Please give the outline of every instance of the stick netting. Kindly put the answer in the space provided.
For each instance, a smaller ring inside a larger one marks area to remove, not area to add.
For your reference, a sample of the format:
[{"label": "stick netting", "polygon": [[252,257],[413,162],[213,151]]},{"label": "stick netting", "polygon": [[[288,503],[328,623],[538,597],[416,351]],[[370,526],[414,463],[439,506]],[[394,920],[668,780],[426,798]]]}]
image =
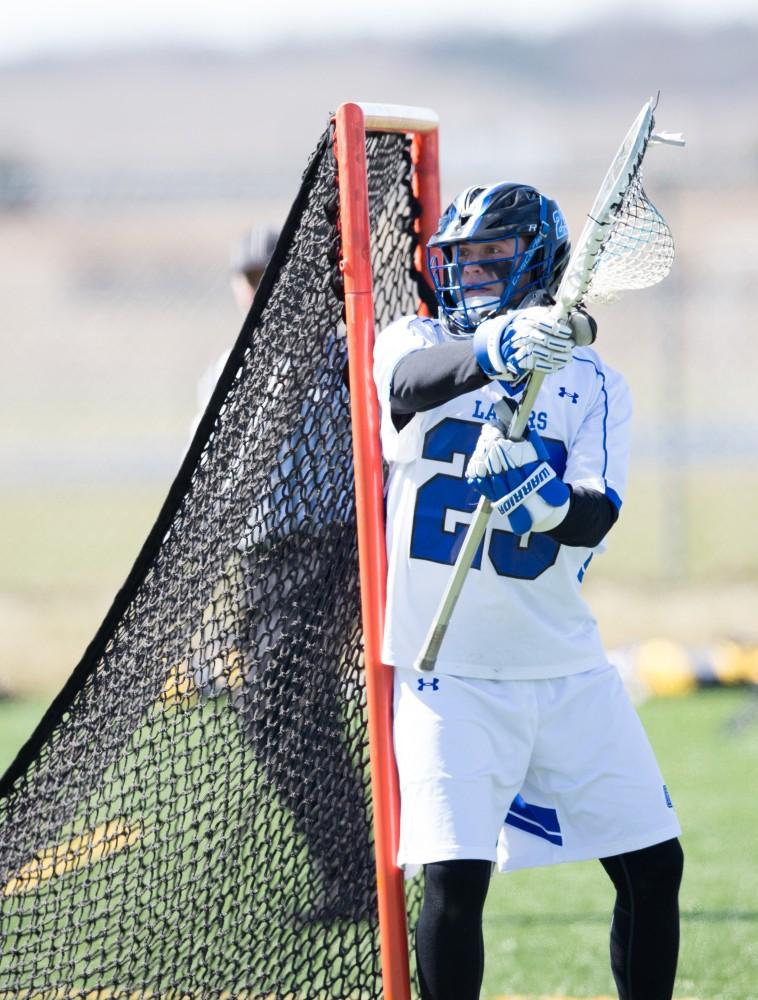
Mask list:
[{"label": "stick netting", "polygon": [[[103,625],[68,683],[2,782],[0,806],[0,999],[12,998],[348,998],[381,997],[362,659],[346,344],[340,298],[338,204],[332,138],[327,132],[315,152],[258,295],[154,529]],[[372,242],[378,326],[416,309],[424,289],[413,266],[415,206],[408,145],[404,136],[367,137]]]},{"label": "stick netting", "polygon": [[647,196],[642,185],[641,169],[638,169],[613,216],[608,236],[596,260],[588,288],[583,298],[585,304],[611,301],[621,292],[649,287],[659,282],[669,274],[674,258],[674,241],[668,225]]}]

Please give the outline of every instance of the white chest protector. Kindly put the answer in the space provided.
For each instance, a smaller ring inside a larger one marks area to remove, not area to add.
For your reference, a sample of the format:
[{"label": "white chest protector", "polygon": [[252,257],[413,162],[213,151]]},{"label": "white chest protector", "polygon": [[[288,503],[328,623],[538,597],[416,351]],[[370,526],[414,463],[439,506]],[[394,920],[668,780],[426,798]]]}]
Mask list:
[{"label": "white chest protector", "polygon": [[[447,340],[437,320],[406,317],[392,324],[377,337],[374,355],[374,375],[380,400],[382,449],[390,468],[386,494],[388,576],[386,617],[382,661],[400,667],[412,667],[427,633],[480,495],[465,481],[464,470],[477,441],[483,421],[495,418],[493,403],[509,393],[496,381],[417,415],[398,433],[390,414],[390,392],[394,371],[403,356]],[[595,621],[579,590],[592,554],[603,550],[561,545],[545,534],[532,533],[525,544],[508,529],[508,519],[493,511],[482,546],[467,577],[437,662],[436,671],[455,675],[511,679],[556,677],[591,669],[606,661]],[[620,507],[627,475],[631,402],[624,378],[604,364],[593,350],[581,347],[565,370],[545,378],[529,422],[546,444],[552,465],[565,482],[596,489]]]}]

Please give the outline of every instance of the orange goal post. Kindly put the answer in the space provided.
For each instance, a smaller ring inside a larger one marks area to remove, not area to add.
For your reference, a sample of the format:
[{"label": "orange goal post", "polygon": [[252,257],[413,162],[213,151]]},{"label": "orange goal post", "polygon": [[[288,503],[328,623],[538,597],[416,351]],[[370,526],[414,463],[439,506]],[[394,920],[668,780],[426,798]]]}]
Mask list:
[{"label": "orange goal post", "polygon": [[345,103],[335,113],[335,141],[338,172],[342,258],[339,265],[344,280],[345,308],[349,358],[358,540],[374,823],[382,975],[385,1000],[407,1000],[410,996],[409,966],[403,873],[396,865],[399,830],[399,794],[392,739],[392,670],[382,664],[380,655],[385,611],[387,563],[386,559],[379,407],[372,375],[373,349],[375,333],[365,135],[372,132],[400,133],[412,136],[413,192],[421,208],[415,226],[418,237],[415,266],[428,277],[424,249],[428,239],[437,228],[440,211],[438,152],[438,116],[430,109],[387,104]]}]

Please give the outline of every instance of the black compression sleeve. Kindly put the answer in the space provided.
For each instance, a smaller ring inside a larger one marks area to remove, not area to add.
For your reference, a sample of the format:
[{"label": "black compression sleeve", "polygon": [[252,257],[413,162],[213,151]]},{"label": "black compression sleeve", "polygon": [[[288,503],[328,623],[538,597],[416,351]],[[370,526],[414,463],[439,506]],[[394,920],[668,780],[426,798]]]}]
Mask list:
[{"label": "black compression sleeve", "polygon": [[683,868],[683,854],[678,839],[672,839],[647,848],[603,859],[602,864],[617,890],[611,933],[611,963],[619,997],[623,1000],[670,1000],[673,992],[679,946],[679,919],[678,894]]},{"label": "black compression sleeve", "polygon": [[399,362],[393,376],[390,399],[392,415],[403,416],[426,411],[444,402],[488,384],[490,380],[478,365],[472,350],[471,342],[467,340],[459,342],[448,342],[415,351],[407,355]]},{"label": "black compression sleeve", "polygon": [[424,864],[425,885],[423,905],[416,929],[416,954],[421,1000],[478,1000],[481,990],[484,962],[484,951],[482,929],[482,913],[487,893],[492,866],[491,862],[480,860],[454,860]]},{"label": "black compression sleeve", "polygon": [[569,510],[562,523],[545,533],[561,544],[572,546],[594,547],[603,539],[618,518],[618,510],[606,495],[594,490],[578,486],[570,487],[571,495]]}]

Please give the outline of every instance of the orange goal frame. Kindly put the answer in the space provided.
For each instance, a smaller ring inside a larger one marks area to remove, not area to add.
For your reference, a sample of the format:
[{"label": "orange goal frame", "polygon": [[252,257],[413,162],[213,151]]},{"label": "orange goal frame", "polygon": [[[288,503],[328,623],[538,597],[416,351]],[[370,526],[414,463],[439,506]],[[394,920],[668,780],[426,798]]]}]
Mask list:
[{"label": "orange goal frame", "polygon": [[385,1000],[410,1000],[409,959],[403,874],[396,864],[399,830],[399,792],[392,737],[392,670],[380,662],[385,609],[387,564],[386,558],[379,406],[372,375],[375,330],[370,248],[369,208],[365,144],[366,132],[391,132],[412,135],[413,191],[422,209],[415,223],[419,239],[415,266],[429,278],[424,250],[427,240],[437,228],[440,211],[437,115],[430,109],[378,104],[344,103],[335,114],[335,150],[338,166],[342,255],[340,266],[344,281],[354,455],[357,525],[373,805],[382,981]]}]

